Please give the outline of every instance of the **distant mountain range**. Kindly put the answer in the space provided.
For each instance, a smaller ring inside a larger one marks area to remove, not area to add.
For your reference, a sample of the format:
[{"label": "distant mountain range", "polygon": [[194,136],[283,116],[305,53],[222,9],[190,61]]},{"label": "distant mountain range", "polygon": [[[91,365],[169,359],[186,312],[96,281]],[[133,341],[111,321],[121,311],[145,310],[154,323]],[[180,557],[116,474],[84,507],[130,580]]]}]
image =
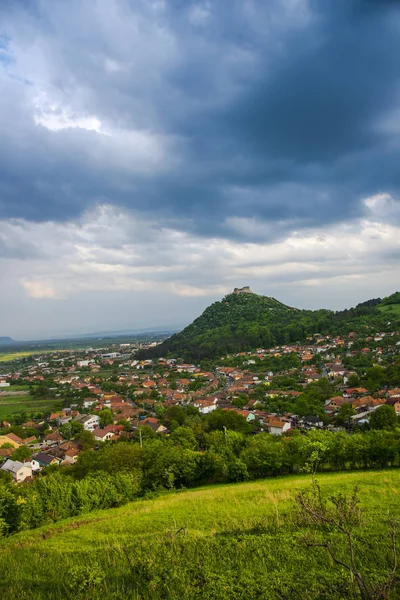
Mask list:
[{"label": "distant mountain range", "polygon": [[385,331],[400,329],[400,291],[384,299],[379,298],[361,303],[354,308],[337,312],[323,309],[314,311],[297,309],[286,305],[273,298],[255,294],[247,288],[235,288],[234,292],[208,307],[192,324],[169,338],[154,348],[140,354],[144,358],[172,355],[192,360],[218,357],[228,353],[252,350],[258,347],[267,348],[277,345],[304,341],[308,336],[318,333],[324,335],[339,335],[351,332],[365,332],[366,337],[373,329]]},{"label": "distant mountain range", "polygon": [[5,336],[0,336],[0,346],[10,345],[11,344],[15,343],[15,339],[14,341],[11,337]]},{"label": "distant mountain range", "polygon": [[180,331],[184,326],[178,326],[164,327],[150,327],[146,328],[132,329],[109,331],[100,331],[88,333],[80,334],[76,334],[68,336],[56,336],[51,339],[66,339],[92,339],[102,337],[114,337],[132,335],[139,335],[149,333],[174,333]]},{"label": "distant mountain range", "polygon": [[56,336],[50,338],[19,341],[7,336],[0,336],[0,347],[5,346],[16,345],[20,346],[26,344],[42,344],[67,341],[84,340],[93,340],[101,338],[114,338],[132,336],[140,336],[148,334],[161,335],[172,334],[182,329],[182,326],[171,326],[173,327],[157,328],[147,328],[127,330],[109,331],[102,331],[83,334]]}]

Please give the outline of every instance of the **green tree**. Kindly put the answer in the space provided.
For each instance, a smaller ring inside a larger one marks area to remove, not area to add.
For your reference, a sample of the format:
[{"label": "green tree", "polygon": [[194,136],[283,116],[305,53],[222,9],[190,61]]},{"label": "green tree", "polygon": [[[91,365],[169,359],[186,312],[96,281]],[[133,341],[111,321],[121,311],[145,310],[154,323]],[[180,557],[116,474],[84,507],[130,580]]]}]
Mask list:
[{"label": "green tree", "polygon": [[252,430],[252,426],[248,423],[244,417],[233,410],[222,410],[218,409],[206,415],[206,425],[210,431],[217,430],[223,431],[225,427],[226,429],[244,433],[248,433]]},{"label": "green tree", "polygon": [[349,425],[351,421],[351,417],[355,415],[357,413],[356,412],[350,403],[343,403],[335,417],[336,423],[338,425]]},{"label": "green tree", "polygon": [[197,440],[194,433],[192,429],[188,427],[179,426],[171,433],[170,439],[174,444],[182,447],[194,450],[197,449],[198,445]]},{"label": "green tree", "polygon": [[25,445],[21,445],[20,447],[15,450],[11,456],[12,460],[20,461],[22,462],[26,459],[31,457],[33,453],[32,449]]},{"label": "green tree", "polygon": [[349,376],[347,385],[348,385],[349,388],[355,388],[359,386],[359,379],[358,375],[354,373]]},{"label": "green tree", "polygon": [[370,419],[370,425],[372,429],[390,429],[395,427],[398,421],[394,407],[386,404],[381,406],[380,406],[371,414]]},{"label": "green tree", "polygon": [[100,425],[101,427],[105,427],[105,426],[113,423],[114,421],[114,417],[112,412],[110,408],[105,408],[101,410],[100,410],[98,414],[100,419]]},{"label": "green tree", "polygon": [[95,440],[93,435],[90,431],[86,430],[84,430],[79,433],[75,435],[75,439],[82,445],[84,451],[94,447],[95,445]]}]

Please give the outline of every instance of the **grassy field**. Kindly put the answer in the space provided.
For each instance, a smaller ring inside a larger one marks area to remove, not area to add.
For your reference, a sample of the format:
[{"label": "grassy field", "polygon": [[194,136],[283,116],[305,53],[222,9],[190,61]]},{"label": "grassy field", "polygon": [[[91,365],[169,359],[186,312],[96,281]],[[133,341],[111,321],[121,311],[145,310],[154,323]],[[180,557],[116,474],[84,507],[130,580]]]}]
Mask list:
[{"label": "grassy field", "polygon": [[[323,548],[308,548],[304,542],[304,530],[299,529],[294,508],[294,497],[298,491],[311,485],[310,476],[293,476],[248,483],[209,487],[172,493],[132,503],[116,509],[101,511],[28,532],[23,532],[4,540],[0,546],[0,596],[9,600],[80,598],[93,600],[97,598],[168,599],[190,600],[195,599],[278,599],[303,600],[344,599],[353,597],[349,576],[345,569],[334,564]],[[351,492],[354,486],[359,486],[361,504],[365,513],[363,525],[357,529],[356,552],[359,569],[372,582],[380,581],[390,569],[390,557],[386,549],[389,542],[389,531],[386,521],[389,514],[400,514],[400,470],[332,474],[325,474],[318,477],[323,493]],[[338,547],[339,556],[346,560],[346,550],[340,535],[327,529],[322,537]]]},{"label": "grassy field", "polygon": [[392,304],[390,305],[378,305],[377,307],[379,311],[383,313],[387,313],[388,315],[392,314],[396,316],[400,316],[400,304]]},{"label": "grassy field", "polygon": [[23,358],[29,356],[36,354],[40,354],[42,352],[36,351],[25,351],[21,352],[18,352],[0,353],[0,363],[3,362],[9,362]]},{"label": "grassy field", "polygon": [[[29,394],[17,396],[8,396],[6,392],[6,395],[0,394],[0,420],[17,413],[26,412],[27,414],[34,413],[41,413],[56,410],[61,407],[61,403],[52,399],[40,399],[30,396]],[[6,388],[7,392],[11,388]]]}]

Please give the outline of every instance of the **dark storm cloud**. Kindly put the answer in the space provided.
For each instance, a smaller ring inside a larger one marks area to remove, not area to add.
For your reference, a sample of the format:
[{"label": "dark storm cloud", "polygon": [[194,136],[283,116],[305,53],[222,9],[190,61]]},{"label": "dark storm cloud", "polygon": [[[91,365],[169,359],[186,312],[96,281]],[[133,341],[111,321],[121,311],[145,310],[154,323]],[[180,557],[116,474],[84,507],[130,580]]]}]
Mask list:
[{"label": "dark storm cloud", "polygon": [[[67,16],[57,4],[31,2],[28,21],[22,3],[5,3],[1,11],[7,18],[3,38],[11,41],[6,61],[17,64],[16,48],[52,33],[43,47],[55,55],[38,55],[47,67],[36,66],[24,74],[30,85],[20,83],[23,73],[8,66],[3,80],[0,161],[0,209],[2,217],[23,217],[38,220],[74,218],[100,200],[150,213],[166,223],[176,223],[194,233],[253,239],[257,234],[273,239],[292,229],[321,225],[357,217],[365,210],[360,199],[384,190],[397,195],[400,183],[400,118],[399,105],[400,61],[400,14],[395,2],[313,2],[296,4],[282,1],[270,3],[244,1],[214,3],[170,2],[159,12],[148,2],[120,2],[115,5],[124,13],[114,25],[111,3],[109,22],[96,23],[96,14],[76,3]],[[115,155],[126,161],[125,147],[98,153],[99,144],[108,145],[105,136],[78,128],[53,132],[33,123],[28,97],[32,87],[44,88],[46,79],[49,94],[54,93],[59,101],[72,102],[77,113],[93,115],[119,129],[144,130],[170,139],[164,157],[175,159],[163,169],[136,169],[135,158],[121,169]],[[264,234],[229,226],[229,218],[250,218],[268,224]],[[132,32],[117,30],[132,19]]]}]

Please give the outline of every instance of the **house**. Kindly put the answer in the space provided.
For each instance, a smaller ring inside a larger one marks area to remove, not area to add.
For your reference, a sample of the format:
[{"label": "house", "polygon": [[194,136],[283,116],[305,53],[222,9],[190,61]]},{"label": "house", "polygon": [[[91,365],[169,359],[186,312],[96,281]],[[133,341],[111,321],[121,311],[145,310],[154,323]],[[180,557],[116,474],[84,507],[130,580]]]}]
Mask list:
[{"label": "house", "polygon": [[150,417],[144,419],[139,422],[139,425],[151,427],[155,433],[165,433],[168,429],[160,423],[158,419]]},{"label": "house", "polygon": [[369,392],[364,388],[361,387],[357,388],[350,388],[346,389],[343,395],[343,396],[347,398],[352,397],[356,397],[364,395],[365,395]]},{"label": "house", "polygon": [[0,447],[4,444],[11,444],[14,448],[18,448],[23,442],[23,440],[13,433],[9,433],[4,435],[0,435]]},{"label": "house", "polygon": [[201,398],[195,401],[193,404],[196,408],[198,408],[200,413],[203,414],[207,414],[211,412],[217,408],[217,402],[218,398],[216,397],[212,398],[208,397],[210,398]]},{"label": "house", "polygon": [[319,416],[310,415],[306,417],[305,417],[299,421],[299,424],[302,424],[305,429],[323,428],[323,422],[320,418]]},{"label": "house", "polygon": [[222,409],[224,410],[233,411],[242,416],[246,419],[247,423],[252,421],[256,418],[254,414],[248,410],[235,408],[234,407],[231,407],[227,408]]},{"label": "house", "polygon": [[2,465],[1,470],[2,470],[11,474],[15,482],[23,482],[28,478],[32,477],[32,467],[27,463],[23,463],[19,461],[14,461],[9,459]]},{"label": "house", "polygon": [[386,402],[386,404],[393,406],[395,410],[396,414],[396,415],[400,415],[400,397],[390,397]]},{"label": "house", "polygon": [[340,408],[343,404],[348,403],[352,403],[345,398],[341,396],[336,396],[329,399],[325,402],[326,408],[331,409],[333,409]]},{"label": "house", "polygon": [[111,431],[103,429],[96,429],[94,432],[94,436],[95,440],[103,442],[107,441],[115,437],[115,434]]},{"label": "house", "polygon": [[36,443],[38,441],[36,437],[35,436],[31,436],[29,437],[24,439],[23,442],[26,445],[28,445]]},{"label": "house", "polygon": [[96,398],[88,397],[90,398],[85,398],[83,404],[84,408],[89,408],[93,406],[94,405],[98,404],[98,399]]},{"label": "house", "polygon": [[32,456],[31,461],[32,469],[35,471],[48,466],[53,465],[57,465],[60,463],[60,459],[54,456],[52,456],[43,452],[40,452]]},{"label": "house", "polygon": [[65,451],[64,457],[64,461],[73,464],[75,463],[79,454],[79,453],[78,449],[72,447]]},{"label": "house", "polygon": [[77,362],[77,366],[80,367],[85,367],[89,366],[90,361],[88,360],[78,360]]},{"label": "house", "polygon": [[290,423],[286,421],[279,419],[281,418],[270,416],[267,422],[267,427],[270,434],[275,435],[280,435],[290,429],[291,427]]},{"label": "house", "polygon": [[78,415],[80,416],[76,417],[75,421],[82,424],[85,430],[90,431],[94,431],[95,428],[99,427],[100,419],[98,415]]},{"label": "house", "polygon": [[0,462],[5,459],[9,457],[13,453],[13,449],[9,448],[0,448]]},{"label": "house", "polygon": [[64,441],[64,439],[62,435],[58,432],[54,432],[49,434],[44,437],[44,441],[48,446],[52,446],[57,445],[63,441]]}]

